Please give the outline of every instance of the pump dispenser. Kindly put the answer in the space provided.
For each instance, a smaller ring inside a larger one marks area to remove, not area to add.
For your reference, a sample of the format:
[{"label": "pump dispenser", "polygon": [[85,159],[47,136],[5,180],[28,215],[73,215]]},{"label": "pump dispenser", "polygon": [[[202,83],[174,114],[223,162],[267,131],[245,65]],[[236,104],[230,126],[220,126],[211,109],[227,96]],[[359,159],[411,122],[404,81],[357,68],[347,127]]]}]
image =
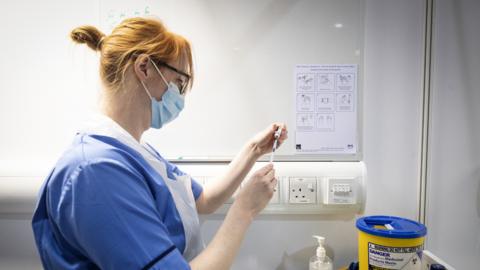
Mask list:
[{"label": "pump dispenser", "polygon": [[318,243],[318,246],[316,250],[316,255],[312,256],[309,263],[309,270],[332,270],[333,268],[332,262],[330,258],[326,256],[326,252],[324,247],[325,239],[324,237],[314,235],[313,237],[317,239]]}]

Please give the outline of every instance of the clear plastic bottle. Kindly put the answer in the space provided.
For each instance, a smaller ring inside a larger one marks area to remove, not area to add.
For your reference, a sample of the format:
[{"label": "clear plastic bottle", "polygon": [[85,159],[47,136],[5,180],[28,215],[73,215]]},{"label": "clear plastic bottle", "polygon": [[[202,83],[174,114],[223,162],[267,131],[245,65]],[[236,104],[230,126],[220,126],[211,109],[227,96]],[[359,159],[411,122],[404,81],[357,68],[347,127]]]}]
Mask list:
[{"label": "clear plastic bottle", "polygon": [[316,250],[316,255],[312,256],[309,262],[309,270],[333,270],[333,265],[331,260],[326,254],[324,246],[323,246],[325,242],[325,238],[323,237],[314,235],[313,237],[317,239],[319,245]]}]

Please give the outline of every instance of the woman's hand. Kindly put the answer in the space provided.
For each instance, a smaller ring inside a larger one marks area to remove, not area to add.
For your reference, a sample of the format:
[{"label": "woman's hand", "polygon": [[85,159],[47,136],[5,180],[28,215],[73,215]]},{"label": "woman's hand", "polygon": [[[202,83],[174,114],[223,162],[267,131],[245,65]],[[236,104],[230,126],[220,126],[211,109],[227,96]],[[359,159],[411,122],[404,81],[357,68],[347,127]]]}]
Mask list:
[{"label": "woman's hand", "polygon": [[256,171],[246,183],[244,187],[242,188],[235,201],[235,205],[250,215],[252,218],[258,214],[262,210],[263,210],[270,200],[273,195],[277,183],[277,179],[275,177],[275,171],[272,164],[268,164],[257,171]]},{"label": "woman's hand", "polygon": [[280,127],[282,131],[277,144],[277,149],[288,137],[288,131],[286,125],[283,123],[273,123],[268,127],[264,130],[255,135],[250,142],[254,149],[256,155],[259,157],[272,151],[274,140],[275,140],[274,135],[275,131]]}]

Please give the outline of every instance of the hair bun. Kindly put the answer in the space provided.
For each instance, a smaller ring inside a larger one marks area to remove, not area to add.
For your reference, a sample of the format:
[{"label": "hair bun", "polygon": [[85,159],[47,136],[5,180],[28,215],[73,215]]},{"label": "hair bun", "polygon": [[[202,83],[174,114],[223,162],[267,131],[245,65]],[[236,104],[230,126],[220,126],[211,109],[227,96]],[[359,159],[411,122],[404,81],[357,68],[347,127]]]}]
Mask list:
[{"label": "hair bun", "polygon": [[102,49],[101,48],[102,42],[105,36],[106,35],[99,31],[96,27],[86,25],[88,26],[81,26],[76,28],[72,30],[70,34],[70,38],[75,42],[81,44],[88,44],[86,45],[95,51]]}]

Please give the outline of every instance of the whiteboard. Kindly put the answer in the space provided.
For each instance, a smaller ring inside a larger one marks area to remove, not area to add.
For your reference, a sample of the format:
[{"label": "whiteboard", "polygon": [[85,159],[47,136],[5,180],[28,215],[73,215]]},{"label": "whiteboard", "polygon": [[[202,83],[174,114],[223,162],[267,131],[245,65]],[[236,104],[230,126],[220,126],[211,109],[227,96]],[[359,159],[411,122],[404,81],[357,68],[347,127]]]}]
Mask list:
[{"label": "whiteboard", "polygon": [[307,159],[359,159],[358,152],[348,155],[298,155],[295,150],[295,117],[293,113],[295,104],[293,72],[297,64],[357,64],[361,69],[363,62],[363,1],[352,0],[348,1],[285,1],[271,0],[251,1],[217,0],[147,1],[123,1],[103,0],[100,11],[103,30],[108,32],[124,17],[136,15],[154,15],[161,19],[170,29],[188,38],[193,44],[195,56],[196,80],[192,92],[187,98],[186,108],[178,119],[160,131],[150,130],[145,137],[169,158],[200,159],[227,159],[234,155],[249,138],[272,122],[285,122],[290,128],[290,138],[278,152],[282,159],[290,160]]},{"label": "whiteboard", "polygon": [[97,108],[98,83],[98,60],[94,52],[83,46],[76,46],[69,40],[69,31],[81,24],[98,24],[99,6],[97,0],[72,1],[46,0],[42,1],[19,0],[1,2],[2,17],[0,16],[2,38],[0,60],[0,171],[1,175],[21,175],[42,172],[51,167],[68,145],[72,142],[76,130],[86,115]]},{"label": "whiteboard", "polygon": [[[273,122],[286,122],[290,129],[290,139],[276,152],[280,160],[358,160],[361,153],[361,123],[357,129],[359,150],[356,154],[337,156],[304,156],[295,154],[293,134],[294,130],[293,72],[296,64],[356,64],[359,70],[358,83],[359,97],[357,106],[360,110],[363,72],[364,0],[300,0],[296,1],[274,0],[239,1],[229,0],[127,0],[95,0],[71,2],[48,0],[39,2],[21,0],[2,4],[7,11],[0,20],[6,26],[21,16],[21,21],[1,31],[10,40],[0,44],[2,50],[1,77],[0,122],[3,130],[0,143],[0,164],[9,169],[27,162],[31,164],[51,164],[71,142],[76,131],[89,114],[97,110],[97,101],[100,90],[98,79],[98,55],[85,46],[76,46],[69,39],[68,34],[74,27],[85,24],[97,25],[108,34],[113,24],[120,19],[128,16],[145,15],[158,17],[173,31],[184,36],[193,43],[196,77],[192,91],[187,97],[185,109],[178,119],[160,130],[151,130],[145,133],[145,139],[155,146],[165,157],[173,159],[230,159],[257,132]],[[334,26],[342,23],[341,29]]]}]

